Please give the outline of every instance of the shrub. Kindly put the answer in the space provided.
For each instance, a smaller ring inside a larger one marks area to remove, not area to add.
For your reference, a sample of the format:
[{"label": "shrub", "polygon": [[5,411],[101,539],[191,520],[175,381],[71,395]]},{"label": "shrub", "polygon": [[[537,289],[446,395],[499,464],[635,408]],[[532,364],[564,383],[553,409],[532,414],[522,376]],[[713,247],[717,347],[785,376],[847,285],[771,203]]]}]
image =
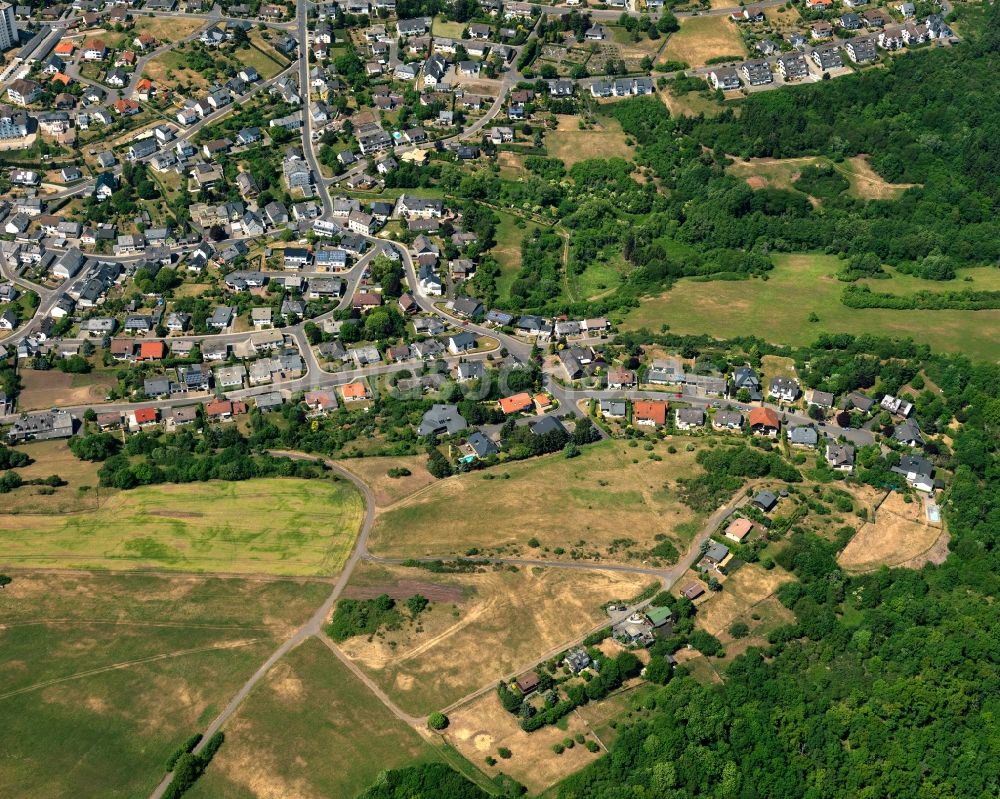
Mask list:
[{"label": "shrub", "polygon": [[512,757],[512,753],[510,749],[505,747],[499,747],[498,752],[499,756],[504,759],[509,759]]}]

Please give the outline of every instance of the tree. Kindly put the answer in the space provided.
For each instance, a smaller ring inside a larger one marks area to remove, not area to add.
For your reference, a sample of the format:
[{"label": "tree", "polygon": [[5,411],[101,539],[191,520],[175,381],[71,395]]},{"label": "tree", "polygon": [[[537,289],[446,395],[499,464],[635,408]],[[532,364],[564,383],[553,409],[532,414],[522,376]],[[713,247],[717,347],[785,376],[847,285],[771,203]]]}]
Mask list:
[{"label": "tree", "polygon": [[0,589],[4,588],[12,582],[12,578],[8,575],[4,574],[0,574]]},{"label": "tree", "polygon": [[730,635],[735,639],[741,639],[746,637],[749,633],[749,627],[744,621],[737,621],[730,624],[729,631]]},{"label": "tree", "polygon": [[443,730],[448,726],[449,720],[445,714],[438,712],[430,713],[427,723],[430,729],[437,731]]},{"label": "tree", "polygon": [[105,461],[120,451],[121,447],[121,441],[108,433],[95,433],[79,437],[75,437],[70,440],[69,446],[74,455],[82,460],[95,461]]}]

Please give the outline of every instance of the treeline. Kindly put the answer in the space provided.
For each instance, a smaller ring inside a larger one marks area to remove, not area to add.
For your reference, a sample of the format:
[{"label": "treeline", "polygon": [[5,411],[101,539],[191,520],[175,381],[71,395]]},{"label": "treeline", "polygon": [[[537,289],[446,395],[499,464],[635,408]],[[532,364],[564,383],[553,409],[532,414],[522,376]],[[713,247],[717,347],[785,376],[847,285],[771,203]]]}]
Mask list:
[{"label": "treeline", "polygon": [[223,732],[216,732],[207,742],[203,750],[196,754],[190,750],[182,752],[174,762],[172,768],[173,776],[163,795],[164,799],[178,799],[194,785],[203,773],[224,741],[224,736]]},{"label": "treeline", "polygon": [[325,468],[317,462],[294,460],[254,450],[249,442],[234,427],[218,428],[209,427],[200,437],[188,430],[175,433],[141,432],[129,437],[123,446],[108,434],[92,433],[70,442],[73,451],[79,458],[104,462],[98,472],[100,485],[124,489],[150,484],[201,482],[209,480],[237,481],[265,477],[319,478],[325,474]]},{"label": "treeline", "polygon": [[[338,602],[327,632],[335,641],[342,641],[357,635],[373,635],[384,627],[391,630],[398,629],[405,618],[393,598],[386,594],[367,600],[343,599]],[[407,599],[406,604],[411,619],[416,619],[428,606],[429,600],[422,595],[416,594]]]},{"label": "treeline", "polygon": [[873,292],[869,286],[850,285],[844,288],[841,297],[841,303],[852,308],[878,308],[900,310],[983,310],[1000,308],[1000,291],[975,291],[971,290],[936,292],[923,290],[906,295],[901,295],[885,292]]},{"label": "treeline", "polygon": [[798,470],[784,460],[776,449],[763,449],[769,442],[753,442],[753,446],[745,444],[726,445],[700,451],[695,459],[704,470],[704,474],[680,479],[682,501],[694,510],[705,512],[715,509],[747,480],[766,476],[782,482],[800,482],[802,478]]},{"label": "treeline", "polygon": [[[453,769],[442,763],[431,762],[381,772],[373,785],[360,795],[358,799],[490,799],[490,795]],[[501,773],[491,780],[497,792],[493,795],[508,799],[514,799],[526,793],[526,788],[515,780]]]},{"label": "treeline", "polygon": [[519,725],[526,732],[532,732],[546,725],[554,724],[578,707],[603,698],[622,685],[625,680],[638,675],[643,665],[633,653],[626,651],[614,658],[598,657],[600,669],[596,674],[585,672],[592,677],[583,683],[575,683],[564,686],[565,699],[558,699],[552,704],[546,703],[546,707],[537,713],[521,718]]}]

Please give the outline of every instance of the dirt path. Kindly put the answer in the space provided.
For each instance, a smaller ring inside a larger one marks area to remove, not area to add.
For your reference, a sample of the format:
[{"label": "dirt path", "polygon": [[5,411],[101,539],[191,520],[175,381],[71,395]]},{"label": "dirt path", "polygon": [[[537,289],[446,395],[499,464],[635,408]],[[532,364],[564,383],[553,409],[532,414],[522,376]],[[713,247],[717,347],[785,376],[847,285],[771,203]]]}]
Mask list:
[{"label": "dirt path", "polygon": [[238,648],[253,645],[263,639],[254,638],[222,643],[209,646],[160,654],[132,660],[120,662],[58,678],[54,678],[0,694],[0,700],[42,689],[54,685],[117,670],[183,656],[221,650]]}]

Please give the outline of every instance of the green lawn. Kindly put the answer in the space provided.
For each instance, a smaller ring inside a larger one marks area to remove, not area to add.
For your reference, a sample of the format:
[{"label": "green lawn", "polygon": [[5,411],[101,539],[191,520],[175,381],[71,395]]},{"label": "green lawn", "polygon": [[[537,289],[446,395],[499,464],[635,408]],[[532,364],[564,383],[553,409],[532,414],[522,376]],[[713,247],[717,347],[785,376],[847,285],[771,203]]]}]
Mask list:
[{"label": "green lawn", "polygon": [[361,682],[317,639],[310,639],[287,655],[258,686],[224,728],[227,740],[196,787],[186,794],[191,799],[243,799],[247,797],[355,797],[384,770],[438,757],[435,749],[406,724],[397,720]]},{"label": "green lawn", "polygon": [[513,282],[521,266],[521,242],[524,237],[541,226],[534,223],[522,220],[515,215],[498,213],[500,219],[495,236],[497,242],[491,252],[501,267],[502,272],[497,281],[498,296],[506,297]]},{"label": "green lawn", "polygon": [[[778,344],[807,345],[823,332],[840,332],[908,337],[941,351],[962,352],[976,359],[995,360],[1000,356],[1000,337],[986,333],[1000,329],[1000,310],[976,311],[909,311],[881,309],[851,309],[839,302],[844,285],[833,276],[842,263],[834,256],[810,254],[792,255],[773,255],[775,267],[766,280],[702,282],[683,278],[669,293],[645,300],[625,318],[625,329],[648,328],[655,331],[667,323],[672,332],[683,334],[708,334],[720,338],[752,334]],[[891,280],[869,281],[876,290],[905,294],[920,289],[935,291],[971,289],[996,290],[1000,287],[1000,270],[990,267],[961,270],[957,280],[944,282],[928,281],[895,273]],[[820,318],[818,322],[808,321],[813,312]]]},{"label": "green lawn", "polygon": [[115,494],[94,511],[59,515],[0,515],[0,563],[19,566],[128,569],[151,568],[187,571],[295,575],[332,574],[341,568],[353,544],[364,511],[361,497],[346,481],[278,479],[149,486]]},{"label": "green lawn", "polygon": [[208,723],[290,630],[302,624],[330,591],[328,582],[253,581],[182,575],[57,574],[15,575],[14,582],[0,593],[0,715],[4,720],[4,735],[0,744],[0,795],[53,799],[71,796],[146,797],[163,776],[165,759],[182,741]]}]

